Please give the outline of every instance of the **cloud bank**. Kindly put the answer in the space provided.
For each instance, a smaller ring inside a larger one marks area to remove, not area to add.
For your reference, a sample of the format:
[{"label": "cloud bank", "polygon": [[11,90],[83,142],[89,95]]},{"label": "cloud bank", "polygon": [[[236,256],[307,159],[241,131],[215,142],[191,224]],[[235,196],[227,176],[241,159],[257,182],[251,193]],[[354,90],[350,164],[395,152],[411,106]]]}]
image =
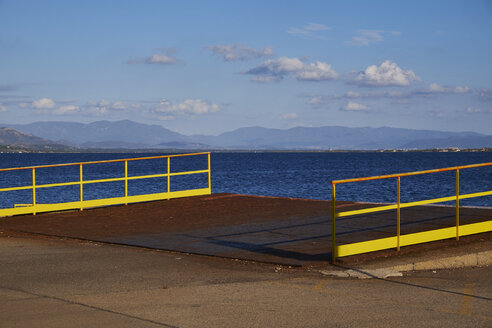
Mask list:
[{"label": "cloud bank", "polygon": [[234,61],[244,61],[252,59],[264,57],[268,57],[273,55],[273,47],[266,47],[261,49],[257,49],[240,43],[225,45],[210,45],[205,47],[205,50],[211,51],[213,55],[221,57],[225,61],[231,62]]},{"label": "cloud bank", "polygon": [[280,57],[281,58],[266,60],[255,67],[245,72],[245,74],[255,75],[250,81],[263,83],[272,82],[277,82],[290,74],[299,81],[318,81],[333,80],[338,78],[338,74],[333,70],[329,64],[319,61],[312,63],[305,63],[298,58]]}]

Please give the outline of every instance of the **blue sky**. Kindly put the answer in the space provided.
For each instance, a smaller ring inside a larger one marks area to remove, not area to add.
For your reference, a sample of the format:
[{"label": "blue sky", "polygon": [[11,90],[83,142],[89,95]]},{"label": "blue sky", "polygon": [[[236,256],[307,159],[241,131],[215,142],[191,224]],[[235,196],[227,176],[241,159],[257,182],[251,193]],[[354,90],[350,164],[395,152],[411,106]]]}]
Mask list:
[{"label": "blue sky", "polygon": [[478,132],[492,135],[492,1],[144,1],[0,1],[0,123],[28,123],[36,121],[70,121],[85,122],[126,119],[160,125],[184,134],[216,134],[247,126],[280,127],[337,125],[355,127],[367,126]]}]

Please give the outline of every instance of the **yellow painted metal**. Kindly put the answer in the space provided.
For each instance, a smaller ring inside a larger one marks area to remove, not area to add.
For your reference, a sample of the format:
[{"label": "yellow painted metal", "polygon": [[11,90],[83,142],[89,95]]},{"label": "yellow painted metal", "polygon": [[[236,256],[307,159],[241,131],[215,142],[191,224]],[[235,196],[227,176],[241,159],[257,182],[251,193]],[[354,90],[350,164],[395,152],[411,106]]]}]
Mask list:
[{"label": "yellow painted metal", "polygon": [[[210,152],[204,153],[182,154],[116,160],[63,164],[36,166],[18,168],[2,169],[0,171],[9,171],[27,169],[32,170],[32,186],[13,187],[0,189],[0,191],[8,191],[32,189],[33,195],[33,204],[23,207],[17,207],[5,209],[0,209],[0,217],[22,214],[32,214],[44,212],[73,209],[81,209],[91,207],[113,205],[147,201],[210,194],[211,190],[210,175],[211,175],[210,162]],[[36,204],[36,190],[40,188],[45,188],[65,186],[70,186],[73,185],[80,185],[80,200],[75,202],[69,202],[53,204]],[[35,172],[36,168],[55,167],[69,166],[72,165],[79,165],[79,181],[71,181],[71,182],[36,185],[36,177]],[[83,196],[83,188],[84,184],[90,184],[110,182],[125,181],[125,186],[124,197],[120,197],[100,199],[84,201]],[[116,162],[125,162],[124,177],[100,179],[83,181],[83,165],[105,163],[113,163]],[[128,196],[128,180],[158,178],[160,177],[167,177],[168,181],[167,192],[133,196]],[[128,161],[153,159],[166,158],[168,165],[167,174],[160,174],[136,176],[128,177]],[[208,187],[195,189],[171,192],[170,189],[170,176],[176,176],[194,174],[200,173],[208,173]],[[204,170],[189,171],[170,173],[170,159],[176,157],[206,155],[208,155],[208,167]]]},{"label": "yellow painted metal", "polygon": [[170,193],[170,175],[171,177],[170,172],[170,159],[168,156],[167,161],[167,192]]},{"label": "yellow painted metal", "polygon": [[[336,184],[391,178],[397,178],[397,204],[379,206],[355,210],[336,213],[332,214],[334,218],[391,210],[397,209],[397,232],[396,236],[359,243],[337,246],[333,243],[333,261],[338,257],[369,252],[384,249],[392,248],[396,247],[398,251],[402,246],[455,237],[459,241],[459,237],[467,234],[484,232],[492,230],[490,221],[470,225],[460,226],[459,207],[459,203],[460,199],[465,199],[492,195],[492,190],[488,191],[459,195],[459,170],[464,169],[492,166],[492,162],[484,163],[413,172],[360,178],[331,181],[333,191]],[[401,235],[400,226],[401,224],[400,209],[410,207],[430,204],[434,204],[449,201],[456,201],[456,226],[454,227],[423,232],[415,234],[405,235]],[[453,196],[430,199],[405,203],[401,203],[400,198],[400,187],[401,177],[408,176],[442,172],[456,170],[456,194]]]},{"label": "yellow painted metal", "polygon": [[373,207],[357,210],[348,211],[336,213],[338,218],[343,217],[360,214],[370,213],[395,209],[398,208],[396,204],[392,205],[389,205]]},{"label": "yellow painted metal", "polygon": [[194,196],[210,194],[210,188],[201,188],[199,189],[195,189],[171,192],[169,193],[158,193],[152,194],[110,198],[72,202],[49,204],[37,204],[31,207],[0,209],[0,217],[17,215],[22,214],[31,214],[35,209],[37,213],[76,209],[82,207],[87,208],[114,205],[120,205],[126,203],[133,203],[160,200],[170,198],[177,198]]},{"label": "yellow painted metal", "polygon": [[400,251],[400,177],[398,177],[397,180],[397,251]]},{"label": "yellow painted metal", "polygon": [[6,171],[21,170],[36,168],[60,167],[66,166],[70,166],[82,164],[86,165],[91,164],[112,163],[128,161],[150,160],[151,159],[169,158],[180,157],[190,156],[205,155],[210,153],[208,152],[202,152],[200,153],[178,154],[147,157],[133,158],[123,159],[107,160],[99,161],[79,162],[75,163],[53,164],[49,165],[29,166],[25,167],[7,168],[0,169],[0,172]]},{"label": "yellow painted metal", "polygon": [[211,155],[209,152],[207,157],[208,177],[208,187],[211,188]]},{"label": "yellow painted metal", "polygon": [[[32,168],[32,199],[33,207],[35,207],[36,203],[36,179],[35,168]],[[36,215],[36,211],[34,209],[33,214],[34,215]]]},{"label": "yellow painted metal", "polygon": [[0,192],[7,191],[23,190],[27,190],[28,189],[32,190],[33,186],[31,185],[27,186],[15,187],[5,188],[0,189]]},{"label": "yellow painted metal", "polygon": [[336,195],[335,184],[332,183],[332,262],[335,262],[336,259],[338,255],[337,256],[336,237],[336,220],[337,216],[336,207]]},{"label": "yellow painted metal", "polygon": [[336,184],[354,182],[367,181],[380,179],[393,178],[407,176],[419,175],[424,174],[435,173],[449,171],[453,171],[459,169],[463,169],[483,167],[492,165],[492,162],[485,163],[475,164],[460,166],[452,167],[436,169],[419,171],[403,173],[385,175],[368,177],[348,179],[339,180],[335,180],[331,181],[331,182]]},{"label": "yellow painted metal", "polygon": [[459,240],[459,201],[460,197],[459,192],[459,169],[457,169],[456,172],[456,202],[455,200],[456,206],[456,240]]},{"label": "yellow painted metal", "polygon": [[124,194],[126,198],[128,195],[128,161],[125,161],[124,168],[124,189],[125,187]]},{"label": "yellow painted metal", "polygon": [[[82,204],[83,200],[83,168],[83,164],[80,164],[79,167],[79,175],[80,185],[79,189],[80,193],[80,201]],[[80,207],[81,212],[83,209],[83,207]]]},{"label": "yellow painted metal", "polygon": [[465,199],[477,197],[486,196],[492,195],[492,190],[490,191],[482,192],[466,194],[459,195],[459,199]]},{"label": "yellow painted metal", "polygon": [[[381,250],[393,248],[397,246],[397,240],[396,236],[349,244],[341,245],[337,247],[337,256],[341,257],[359,254]],[[422,243],[430,242],[444,239],[455,238],[455,227],[445,228],[416,233],[401,235],[400,240],[401,246],[407,246]],[[482,222],[464,225],[460,225],[460,236],[462,236],[492,231],[492,221],[485,221]]]},{"label": "yellow painted metal", "polygon": [[14,204],[14,208],[17,207],[30,207],[34,205],[32,204]]}]

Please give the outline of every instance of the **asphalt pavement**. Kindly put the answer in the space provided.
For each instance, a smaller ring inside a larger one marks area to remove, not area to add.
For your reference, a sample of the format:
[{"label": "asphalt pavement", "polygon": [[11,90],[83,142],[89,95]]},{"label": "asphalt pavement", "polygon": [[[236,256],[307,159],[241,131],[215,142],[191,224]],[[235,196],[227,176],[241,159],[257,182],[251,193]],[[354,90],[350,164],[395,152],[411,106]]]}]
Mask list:
[{"label": "asphalt pavement", "polygon": [[341,278],[323,275],[318,268],[301,268],[155,250],[54,237],[33,238],[28,235],[0,232],[0,327],[327,327],[492,327],[492,266],[405,272],[402,277],[365,279]]}]

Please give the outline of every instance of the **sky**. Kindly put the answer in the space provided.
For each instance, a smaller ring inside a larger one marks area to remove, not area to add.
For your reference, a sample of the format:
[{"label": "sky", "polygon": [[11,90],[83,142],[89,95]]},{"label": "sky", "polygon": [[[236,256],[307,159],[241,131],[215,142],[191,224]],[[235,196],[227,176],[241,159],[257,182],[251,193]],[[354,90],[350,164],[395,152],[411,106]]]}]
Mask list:
[{"label": "sky", "polygon": [[132,1],[45,1],[0,0],[0,124],[25,124],[37,121],[69,121],[86,123],[102,120],[115,121],[125,119],[148,124],[157,124],[184,134],[217,134],[243,127],[256,126],[285,129],[298,126],[388,127],[452,131],[471,131],[492,135],[492,1],[469,0],[465,1],[308,1],[152,1],[148,0]]}]

